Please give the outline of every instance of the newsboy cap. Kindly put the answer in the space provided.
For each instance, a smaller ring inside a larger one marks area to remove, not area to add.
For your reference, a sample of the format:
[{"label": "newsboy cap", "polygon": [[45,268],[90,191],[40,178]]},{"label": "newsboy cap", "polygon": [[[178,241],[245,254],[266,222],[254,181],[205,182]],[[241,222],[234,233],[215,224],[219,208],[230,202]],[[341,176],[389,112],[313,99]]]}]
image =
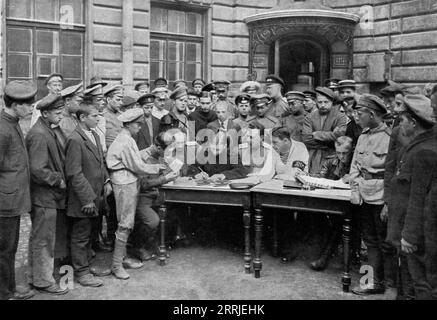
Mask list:
[{"label": "newsboy cap", "polygon": [[412,113],[420,119],[429,124],[434,124],[435,120],[433,112],[433,108],[431,106],[431,100],[424,95],[414,94],[409,94],[404,96],[404,101],[408,111]]},{"label": "newsboy cap", "polygon": [[30,81],[19,80],[15,80],[10,82],[5,86],[4,91],[4,95],[14,100],[27,100],[33,98],[34,98],[37,93],[37,88],[35,84],[34,84]]},{"label": "newsboy cap", "polygon": [[50,94],[40,100],[36,107],[37,109],[41,111],[46,110],[52,110],[61,108],[64,106],[64,102],[62,98],[61,94]]},{"label": "newsboy cap", "polygon": [[305,100],[306,97],[305,94],[299,91],[287,91],[289,92],[285,93],[285,96],[287,99],[292,98],[301,100]]},{"label": "newsboy cap", "polygon": [[170,99],[174,100],[179,99],[184,96],[187,96],[187,88],[185,87],[177,87],[170,95]]},{"label": "newsboy cap", "polygon": [[61,79],[59,80],[63,81],[64,78],[63,78],[62,74],[58,73],[52,73],[54,74],[50,74],[45,80],[45,85],[47,85],[50,81],[52,79],[57,77]]},{"label": "newsboy cap", "polygon": [[244,94],[246,93],[238,95],[235,99],[235,103],[236,105],[241,104],[249,104],[250,102],[251,96],[248,94]]},{"label": "newsboy cap", "polygon": [[383,101],[378,97],[374,95],[370,94],[364,94],[362,95],[361,95],[357,103],[356,109],[360,108],[365,107],[372,110],[377,111],[383,114],[387,114],[387,109]]},{"label": "newsboy cap", "polygon": [[267,84],[281,84],[283,88],[284,86],[285,88],[285,83],[282,78],[279,77],[275,75],[268,75],[265,80]]},{"label": "newsboy cap", "polygon": [[154,103],[155,99],[155,95],[151,93],[147,93],[142,95],[138,98],[138,103],[141,105]]},{"label": "newsboy cap", "polygon": [[129,109],[125,111],[120,115],[116,118],[123,123],[129,123],[136,122],[140,122],[142,117],[143,117],[144,113],[143,109],[139,108],[132,108],[134,109]]},{"label": "newsboy cap", "polygon": [[83,82],[80,82],[80,83],[76,85],[70,86],[66,88],[61,91],[61,96],[64,98],[66,98],[71,96],[75,94],[80,92],[83,88]]},{"label": "newsboy cap", "polygon": [[331,88],[325,87],[317,87],[315,90],[316,93],[322,95],[326,97],[332,101],[334,101],[336,98],[335,92],[330,89]]}]

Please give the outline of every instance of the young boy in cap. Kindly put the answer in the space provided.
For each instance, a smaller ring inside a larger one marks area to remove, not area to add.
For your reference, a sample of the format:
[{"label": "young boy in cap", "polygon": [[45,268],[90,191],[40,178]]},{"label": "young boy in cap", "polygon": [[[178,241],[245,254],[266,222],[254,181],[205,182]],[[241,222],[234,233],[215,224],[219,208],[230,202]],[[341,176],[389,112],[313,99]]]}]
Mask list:
[{"label": "young boy in cap", "polygon": [[[217,93],[217,102],[220,101],[225,101],[228,105],[228,111],[231,117],[234,118],[238,117],[238,113],[235,105],[228,97],[229,91],[229,87],[232,83],[226,80],[218,80],[213,82],[214,86]],[[215,111],[215,109],[213,106],[213,110]]]},{"label": "young boy in cap", "polygon": [[316,109],[316,98],[317,94],[315,91],[311,90],[308,90],[303,92],[305,96],[304,107],[304,108],[306,114],[310,114],[312,111]]},{"label": "young boy in cap", "polygon": [[155,89],[151,93],[155,95],[155,99],[154,106],[152,111],[152,115],[160,120],[161,120],[161,118],[169,113],[169,110],[166,109],[166,105],[168,104],[169,97],[168,99],[168,91],[166,88],[160,87]]},{"label": "young boy in cap", "polygon": [[159,130],[160,123],[160,119],[156,118],[152,113],[152,110],[154,106],[155,98],[153,94],[148,93],[143,95],[138,99],[138,103],[143,110],[144,114],[144,121],[141,126],[139,133],[135,136],[135,140],[140,151],[141,150],[145,149],[153,144],[154,139],[157,135]]},{"label": "young boy in cap", "polygon": [[401,258],[401,266],[407,264],[414,286],[414,292],[408,292],[404,286],[403,290],[407,298],[415,298],[419,300],[437,300],[437,216],[436,211],[437,201],[437,145],[433,128],[435,124],[435,119],[429,98],[422,95],[404,95],[406,110],[400,114],[400,130],[402,135],[409,137],[410,142],[402,151],[399,157],[400,161],[396,173],[391,180],[391,184],[388,208],[388,220],[387,241],[397,248]]},{"label": "young boy in cap", "polygon": [[285,94],[288,104],[287,111],[283,113],[280,119],[281,126],[285,127],[289,130],[291,138],[296,141],[302,142],[302,130],[304,121],[306,116],[303,103],[306,97],[302,92],[296,91],[290,91]]},{"label": "young boy in cap", "polygon": [[65,154],[64,136],[53,127],[58,125],[62,117],[64,103],[60,94],[51,94],[42,99],[36,107],[41,111],[41,116],[29,132],[26,138],[26,144],[29,156],[31,179],[32,213],[31,211],[32,228],[29,243],[29,282],[40,291],[52,294],[64,294],[68,292],[68,288],[60,288],[53,277],[55,251],[57,216],[64,213],[66,197],[66,180],[64,168]]},{"label": "young boy in cap", "polygon": [[28,155],[23,134],[19,125],[19,120],[28,117],[32,112],[32,108],[38,88],[29,81],[12,81],[4,87],[4,100],[5,106],[1,112],[0,117],[0,233],[0,300],[15,299],[30,299],[35,293],[31,290],[17,293],[15,279],[15,259],[19,238],[21,215],[29,213],[31,209],[30,178]]},{"label": "young boy in cap", "polygon": [[[103,205],[104,197],[108,197],[112,190],[108,173],[105,166],[103,151],[97,134],[92,130],[97,126],[99,113],[96,106],[87,103],[81,104],[76,113],[78,124],[74,131],[70,136],[67,143],[65,169],[68,180],[68,198],[67,215],[70,219],[71,225],[71,238],[70,242],[72,263],[76,280],[83,286],[98,287],[104,285],[102,281],[94,277],[89,262],[88,253],[91,242],[93,221],[99,218],[99,208]],[[98,275],[110,275],[109,269],[104,272],[100,271]]]},{"label": "young boy in cap", "polygon": [[195,111],[188,115],[188,121],[195,121],[195,135],[201,130],[206,128],[209,123],[214,121],[218,118],[216,112],[211,110],[212,108],[212,100],[211,96],[209,92],[203,91],[199,101],[200,107],[195,110]]},{"label": "young boy in cap", "polygon": [[352,160],[350,172],[351,203],[356,206],[356,212],[360,219],[362,228],[362,236],[368,251],[368,260],[367,264],[373,268],[373,281],[353,288],[352,292],[359,295],[378,294],[384,293],[386,287],[384,281],[394,280],[392,272],[394,271],[393,258],[394,252],[392,247],[385,241],[386,235],[386,224],[380,217],[384,204],[384,167],[389,145],[391,131],[382,120],[387,111],[383,101],[374,95],[366,94],[361,96],[357,104],[357,114],[358,124],[364,129],[357,143]]},{"label": "young boy in cap", "polygon": [[188,99],[186,87],[179,87],[172,92],[170,96],[174,103],[173,109],[166,115],[161,118],[161,123],[159,131],[161,132],[176,128],[180,129],[182,132],[187,133],[188,125],[188,121],[186,112],[187,100]]},{"label": "young boy in cap", "polygon": [[236,103],[239,116],[234,120],[234,124],[239,126],[241,129],[246,128],[247,128],[249,124],[247,122],[249,115],[251,111],[250,102],[251,96],[248,94],[241,94],[236,97],[235,101]]},{"label": "young boy in cap", "polygon": [[[58,73],[53,73],[46,78],[45,83],[46,86],[48,90],[48,94],[56,94],[60,93],[63,88],[63,81],[64,79],[62,75]],[[34,106],[34,107],[30,123],[30,128],[36,123],[38,119],[41,114],[38,108],[37,107],[37,103],[38,105],[39,101],[37,101]]]},{"label": "young boy in cap", "polygon": [[[129,275],[125,270],[123,264],[123,260],[126,254],[126,243],[133,228],[138,197],[138,179],[140,175],[155,174],[166,167],[161,165],[147,164],[142,159],[136,143],[132,137],[139,133],[144,112],[139,108],[130,109],[117,117],[123,125],[122,129],[108,149],[108,153],[106,158],[115,197],[117,211],[118,227],[116,233],[116,237],[111,270],[115,277],[121,279],[128,279]],[[129,259],[124,260],[126,267],[135,268],[141,267],[142,263],[136,263]]]},{"label": "young boy in cap", "polygon": [[285,87],[285,83],[281,78],[274,75],[268,75],[266,78],[266,93],[271,97],[272,101],[268,110],[265,116],[273,116],[279,119],[282,115],[287,109],[287,103],[282,95],[282,91]]},{"label": "young boy in cap", "polygon": [[199,78],[198,78],[192,81],[192,88],[200,95],[202,91],[202,89],[205,85],[206,84],[204,80]]}]

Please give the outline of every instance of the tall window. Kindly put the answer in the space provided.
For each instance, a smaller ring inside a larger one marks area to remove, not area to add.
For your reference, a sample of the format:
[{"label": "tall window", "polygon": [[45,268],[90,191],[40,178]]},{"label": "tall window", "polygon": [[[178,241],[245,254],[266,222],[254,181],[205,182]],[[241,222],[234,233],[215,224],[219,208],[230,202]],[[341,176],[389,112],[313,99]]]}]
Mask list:
[{"label": "tall window", "polygon": [[43,96],[48,92],[43,82],[49,74],[57,72],[64,76],[64,87],[80,82],[83,78],[84,68],[84,38],[85,34],[84,15],[84,0],[8,0],[7,7],[7,74],[8,80],[15,80],[20,79],[29,80],[36,79],[38,83],[38,98]]},{"label": "tall window", "polygon": [[182,79],[190,81],[202,76],[202,60],[204,44],[204,17],[202,13],[177,10],[152,6],[151,13],[151,28],[150,53],[150,78],[155,79],[162,76],[166,78],[171,82],[178,79]]}]

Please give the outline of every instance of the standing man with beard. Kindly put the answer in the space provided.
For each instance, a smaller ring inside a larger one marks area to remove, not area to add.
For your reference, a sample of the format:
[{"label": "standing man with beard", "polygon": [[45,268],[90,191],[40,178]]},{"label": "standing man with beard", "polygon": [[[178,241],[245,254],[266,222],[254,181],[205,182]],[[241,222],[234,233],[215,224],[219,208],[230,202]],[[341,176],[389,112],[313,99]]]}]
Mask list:
[{"label": "standing man with beard", "polygon": [[190,114],[188,116],[188,121],[195,121],[195,135],[201,130],[206,128],[209,123],[214,121],[218,118],[216,112],[211,110],[212,104],[211,96],[209,92],[203,91],[200,100],[200,107]]},{"label": "standing man with beard", "polygon": [[335,94],[331,89],[324,87],[319,87],[315,90],[317,93],[317,110],[308,115],[305,119],[302,132],[302,139],[308,149],[310,157],[309,160],[309,174],[319,174],[321,170],[321,166],[326,157],[335,153],[334,143],[337,138],[345,134],[348,118],[339,110],[338,106],[333,105]]},{"label": "standing man with beard", "polygon": [[302,142],[302,131],[303,125],[305,118],[304,102],[306,97],[303,93],[296,91],[290,91],[285,94],[288,103],[287,112],[283,113],[280,119],[281,123],[281,126],[285,127],[289,130],[291,138],[296,141]]},{"label": "standing man with beard", "polygon": [[272,100],[272,102],[265,116],[275,116],[278,120],[287,109],[287,104],[282,95],[282,91],[285,86],[285,82],[280,78],[274,75],[270,75],[266,77],[267,88],[266,86],[266,92]]},{"label": "standing man with beard", "polygon": [[27,290],[23,292],[16,292],[15,273],[15,257],[19,240],[21,215],[29,213],[31,209],[30,178],[28,155],[23,134],[19,125],[19,120],[28,117],[32,112],[32,106],[38,89],[29,81],[12,81],[4,87],[4,100],[5,106],[1,112],[0,119],[0,232],[0,300],[14,299],[16,300],[29,299],[35,294],[33,290]]},{"label": "standing man with beard", "polygon": [[52,126],[58,126],[61,119],[64,105],[61,94],[47,96],[38,103],[37,107],[40,111],[41,115],[26,137],[26,144],[29,156],[31,180],[31,187],[32,209],[31,213],[32,227],[29,243],[29,283],[42,292],[58,295],[68,293],[68,288],[62,289],[56,282],[53,276],[54,266],[57,216],[65,209],[66,193],[66,180],[64,168],[65,155],[64,150],[64,142]]},{"label": "standing man with beard", "polygon": [[429,99],[422,95],[408,95],[404,97],[406,109],[400,116],[400,133],[410,138],[410,143],[401,151],[399,165],[396,172],[391,181],[391,193],[389,205],[387,240],[402,252],[403,262],[407,264],[414,286],[415,298],[421,300],[437,299],[437,216],[436,212],[437,200],[437,142],[433,128],[435,123],[435,116],[431,107]]}]

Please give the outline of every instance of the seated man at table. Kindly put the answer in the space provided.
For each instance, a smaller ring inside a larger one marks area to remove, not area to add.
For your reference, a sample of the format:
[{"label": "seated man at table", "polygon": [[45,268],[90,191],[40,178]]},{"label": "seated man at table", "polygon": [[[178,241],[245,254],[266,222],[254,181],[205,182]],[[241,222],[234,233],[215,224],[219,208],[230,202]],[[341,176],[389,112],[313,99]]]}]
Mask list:
[{"label": "seated man at table", "polygon": [[[349,173],[353,151],[353,141],[350,137],[342,136],[335,141],[336,154],[328,157],[323,161],[321,172],[316,176],[323,178],[334,180],[342,179],[345,183],[349,183]],[[322,271],[327,267],[330,258],[338,244],[340,239],[342,225],[342,221],[341,217],[327,214],[326,219],[328,230],[326,237],[322,240],[323,246],[319,259],[316,260],[310,263],[311,270]]]},{"label": "seated man at table", "polygon": [[[168,173],[161,172],[158,174],[151,174],[144,176],[140,179],[140,191],[137,204],[135,218],[135,224],[133,232],[130,239],[132,243],[132,254],[143,262],[151,259],[157,254],[156,250],[155,237],[159,223],[159,217],[154,208],[159,207],[158,187],[164,184],[174,180],[179,176],[179,172],[167,171]],[[164,141],[164,133],[160,133],[155,139],[154,144],[149,147],[142,152],[142,159],[148,164],[164,164],[164,152],[170,141]]]}]

